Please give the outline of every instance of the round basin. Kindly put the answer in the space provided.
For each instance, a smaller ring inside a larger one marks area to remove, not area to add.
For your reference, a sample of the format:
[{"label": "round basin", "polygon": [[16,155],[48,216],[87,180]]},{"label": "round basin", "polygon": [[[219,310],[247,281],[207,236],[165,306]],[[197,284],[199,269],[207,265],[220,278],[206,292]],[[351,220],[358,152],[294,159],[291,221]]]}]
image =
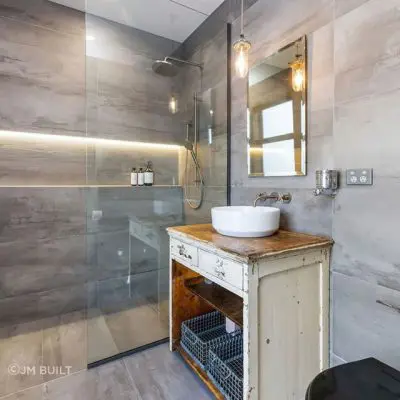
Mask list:
[{"label": "round basin", "polygon": [[212,224],[215,230],[222,235],[236,237],[263,237],[273,235],[279,228],[280,212],[280,208],[269,207],[235,206],[229,207],[218,207],[212,208]]}]

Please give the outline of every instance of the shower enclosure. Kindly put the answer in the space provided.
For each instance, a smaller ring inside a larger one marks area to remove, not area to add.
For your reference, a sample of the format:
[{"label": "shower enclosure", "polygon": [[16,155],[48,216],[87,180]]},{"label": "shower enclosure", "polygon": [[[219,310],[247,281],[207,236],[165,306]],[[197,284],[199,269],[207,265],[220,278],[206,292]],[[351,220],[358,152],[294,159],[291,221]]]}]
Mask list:
[{"label": "shower enclosure", "polygon": [[[126,26],[86,13],[86,117],[87,137],[103,139],[88,146],[86,175],[88,184],[86,194],[87,234],[86,245],[91,274],[88,284],[87,331],[88,365],[93,366],[164,341],[169,337],[168,237],[165,230],[167,226],[210,222],[210,207],[227,203],[228,82],[227,75],[228,57],[220,50],[228,47],[228,27],[224,22],[216,39],[195,47],[187,42],[180,43],[130,26]],[[130,187],[130,173],[132,168],[144,168],[148,160],[152,162],[155,173],[155,185],[150,187]],[[176,107],[171,113],[170,101],[173,95]],[[93,0],[88,0],[87,8],[90,12]],[[117,9],[122,5],[112,4]]]}]

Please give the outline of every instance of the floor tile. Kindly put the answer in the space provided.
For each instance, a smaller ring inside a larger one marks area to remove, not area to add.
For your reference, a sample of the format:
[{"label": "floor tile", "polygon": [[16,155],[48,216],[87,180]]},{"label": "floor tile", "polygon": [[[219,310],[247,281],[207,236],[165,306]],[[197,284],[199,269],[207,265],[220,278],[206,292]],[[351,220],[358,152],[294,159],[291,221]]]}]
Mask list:
[{"label": "floor tile", "polygon": [[159,313],[149,306],[140,306],[116,313],[105,315],[105,319],[119,351],[122,352],[137,348],[168,337],[169,335],[168,326],[160,320]]},{"label": "floor tile", "polygon": [[78,373],[46,383],[44,387],[44,391],[43,400],[137,400],[141,399],[138,391],[130,377],[122,361],[116,361],[90,370],[78,372]]},{"label": "floor tile", "polygon": [[203,400],[214,399],[211,394],[197,377],[189,369],[179,355],[170,352],[167,343],[153,348],[126,358],[124,360],[128,370],[140,393],[142,400],[153,400],[157,399],[164,400]]},{"label": "floor tile", "polygon": [[110,357],[119,353],[119,352],[106,321],[100,310],[90,310],[89,312],[87,324],[87,352],[88,364]]},{"label": "floor tile", "polygon": [[42,324],[40,321],[2,328],[0,330],[0,397],[23,390],[24,389],[38,385],[43,382],[43,378],[40,374],[39,370],[42,363]]},{"label": "floor tile", "polygon": [[43,365],[48,369],[43,377],[45,381],[52,380],[65,375],[65,373],[70,374],[87,368],[87,350],[86,345],[87,341],[86,312],[74,312],[76,313],[67,314],[60,317],[49,319],[46,326],[43,331]]},{"label": "floor tile", "polygon": [[5,397],[1,397],[1,400],[42,400],[43,398],[43,385],[39,385],[10,395]]}]

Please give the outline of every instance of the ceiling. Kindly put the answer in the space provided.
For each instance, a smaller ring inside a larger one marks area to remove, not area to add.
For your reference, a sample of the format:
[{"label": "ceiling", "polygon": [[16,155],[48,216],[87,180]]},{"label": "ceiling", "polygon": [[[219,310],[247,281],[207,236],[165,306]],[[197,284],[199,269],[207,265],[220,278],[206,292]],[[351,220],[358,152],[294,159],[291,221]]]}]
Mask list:
[{"label": "ceiling", "polygon": [[84,1],[80,0],[50,0],[68,7],[77,9],[107,19],[142,30],[179,42],[183,42],[206,18],[222,4],[224,0],[88,0]]}]

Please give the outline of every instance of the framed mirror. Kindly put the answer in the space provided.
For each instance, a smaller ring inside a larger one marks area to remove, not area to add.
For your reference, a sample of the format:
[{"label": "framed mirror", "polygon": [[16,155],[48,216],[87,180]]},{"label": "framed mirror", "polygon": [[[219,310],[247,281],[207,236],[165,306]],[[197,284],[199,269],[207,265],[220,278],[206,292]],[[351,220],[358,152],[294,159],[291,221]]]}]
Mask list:
[{"label": "framed mirror", "polygon": [[268,57],[249,71],[248,82],[248,164],[249,176],[253,177],[276,176],[306,176],[307,125],[307,41],[305,36],[283,48],[276,53]]}]

